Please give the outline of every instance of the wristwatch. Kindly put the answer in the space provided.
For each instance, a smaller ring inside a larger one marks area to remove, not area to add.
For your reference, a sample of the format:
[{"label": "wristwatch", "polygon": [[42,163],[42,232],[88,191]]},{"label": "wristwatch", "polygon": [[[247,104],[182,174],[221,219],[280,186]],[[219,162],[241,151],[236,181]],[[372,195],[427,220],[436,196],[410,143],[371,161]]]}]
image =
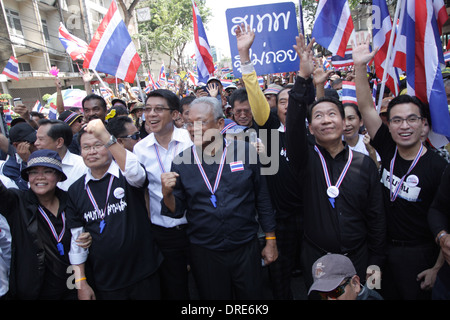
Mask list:
[{"label": "wristwatch", "polygon": [[117,140],[115,136],[111,135],[109,140],[105,145],[106,148],[110,148],[109,147],[117,142]]}]

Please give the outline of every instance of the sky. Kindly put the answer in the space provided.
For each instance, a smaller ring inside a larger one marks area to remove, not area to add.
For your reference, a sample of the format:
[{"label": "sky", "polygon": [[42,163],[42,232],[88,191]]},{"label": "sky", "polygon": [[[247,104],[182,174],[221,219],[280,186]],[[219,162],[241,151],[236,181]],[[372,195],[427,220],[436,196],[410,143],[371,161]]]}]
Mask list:
[{"label": "sky", "polygon": [[209,21],[205,26],[205,29],[209,44],[218,48],[219,54],[227,57],[231,57],[229,46],[229,41],[227,31],[227,25],[225,13],[227,9],[234,8],[268,4],[274,3],[291,2],[298,4],[299,0],[292,1],[288,0],[206,0],[206,6],[210,8],[212,15]]}]

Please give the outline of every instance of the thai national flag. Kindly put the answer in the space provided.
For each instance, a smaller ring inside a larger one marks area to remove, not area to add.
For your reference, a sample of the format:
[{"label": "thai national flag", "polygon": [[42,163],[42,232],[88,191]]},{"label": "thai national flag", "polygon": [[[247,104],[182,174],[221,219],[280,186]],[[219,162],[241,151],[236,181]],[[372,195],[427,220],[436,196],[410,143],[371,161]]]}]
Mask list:
[{"label": "thai national flag", "polygon": [[35,104],[32,109],[32,110],[37,112],[42,113],[42,112],[44,108],[38,99],[35,103]]},{"label": "thai national flag", "polygon": [[149,94],[152,90],[153,89],[153,85],[151,84],[148,85],[143,89],[146,94]]},{"label": "thai national flag", "polygon": [[18,60],[13,56],[11,56],[6,65],[2,73],[3,74],[4,74],[10,78],[18,81],[19,80],[18,69]]},{"label": "thai national flag", "polygon": [[129,83],[133,83],[141,61],[127,28],[114,1],[113,0],[105,16],[99,26],[88,48],[83,65],[83,67],[110,74]]},{"label": "thai national flag", "polygon": [[332,68],[332,67],[328,59],[324,59],[323,62],[323,66],[324,70],[331,70]]},{"label": "thai national flag", "polygon": [[7,125],[8,126],[10,127],[12,120],[11,112],[10,109],[6,107],[6,108],[3,109],[3,112],[5,117],[5,121]]},{"label": "thai national flag", "polygon": [[234,161],[236,162],[231,162],[230,165],[231,172],[243,171],[244,169],[243,162],[241,161]]},{"label": "thai national flag", "polygon": [[158,79],[158,82],[166,84],[167,82],[167,80],[165,70],[164,61],[162,61],[162,63]]},{"label": "thai national flag", "polygon": [[404,11],[403,19],[400,23],[402,27],[401,31],[406,39],[406,68],[407,90],[408,94],[417,96],[422,101],[429,104],[431,119],[431,127],[432,131],[429,135],[430,142],[437,148],[442,146],[448,143],[448,139],[444,137],[450,137],[450,118],[447,100],[441,70],[441,68],[444,64],[444,59],[440,37],[440,31],[447,18],[446,8],[443,0],[436,0],[432,1],[422,0],[406,1],[402,8]]},{"label": "thai national flag", "polygon": [[[375,73],[379,79],[383,79],[383,74],[388,62],[387,56],[392,27],[392,23],[387,5],[385,0],[373,0],[372,4],[373,20],[373,46],[380,48],[374,58],[375,68]],[[398,92],[398,85],[399,79],[393,68],[387,72],[386,86],[390,89],[391,92]]]},{"label": "thai national flag", "polygon": [[229,73],[230,72],[230,68],[226,67],[222,67],[224,68],[221,68],[221,72],[224,73]]},{"label": "thai national flag", "polygon": [[445,53],[444,51],[444,59],[446,63],[450,61],[450,51],[446,51]]},{"label": "thai national flag", "polygon": [[48,116],[49,119],[56,119],[57,117],[57,109],[56,105],[52,102],[50,104]]},{"label": "thai national flag", "polygon": [[353,33],[354,27],[349,6],[346,0],[320,0],[317,9],[312,34],[316,41],[323,47],[327,49],[335,55],[338,55],[344,58],[346,48]]},{"label": "thai national flag", "polygon": [[68,32],[68,31],[65,27],[61,21],[59,29],[59,39],[67,52],[73,60],[84,60],[85,55],[89,47],[87,43],[81,39],[76,37]]},{"label": "thai national flag", "polygon": [[232,85],[233,81],[232,83],[232,80],[222,79],[220,80],[224,89],[231,85]]},{"label": "thai national flag", "polygon": [[342,57],[338,55],[333,55],[331,58],[331,62],[334,68],[338,69],[341,68],[348,66],[354,65],[353,59],[352,56],[352,49],[346,49],[345,52],[344,56]]},{"label": "thai national flag", "polygon": [[212,74],[214,74],[214,64],[210,48],[205,31],[200,14],[199,10],[195,2],[192,0],[193,8],[194,41],[195,41],[196,56],[198,73],[198,79],[200,82],[207,83],[207,81]]},{"label": "thai national flag", "polygon": [[354,82],[344,81],[342,83],[342,103],[352,103],[357,104],[356,93],[356,89],[355,84]]},{"label": "thai national flag", "polygon": [[258,79],[258,83],[261,88],[264,88],[264,78],[262,76],[258,76],[257,79]]},{"label": "thai national flag", "polygon": [[100,87],[100,92],[103,97],[103,98],[107,99],[113,97],[113,92],[110,88],[104,87]]}]

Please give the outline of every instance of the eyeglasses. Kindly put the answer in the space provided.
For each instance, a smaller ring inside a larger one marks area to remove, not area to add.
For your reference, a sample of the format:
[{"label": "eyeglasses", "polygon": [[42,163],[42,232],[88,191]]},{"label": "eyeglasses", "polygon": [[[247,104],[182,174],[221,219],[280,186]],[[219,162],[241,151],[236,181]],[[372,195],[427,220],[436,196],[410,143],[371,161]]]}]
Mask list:
[{"label": "eyeglasses", "polygon": [[417,125],[422,118],[423,120],[423,118],[416,115],[410,115],[410,116],[404,119],[405,118],[397,117],[393,117],[392,119],[388,120],[392,125],[398,126],[402,125],[405,120],[410,126],[412,126]]},{"label": "eyeglasses", "polygon": [[88,152],[92,150],[97,151],[99,151],[103,146],[104,148],[104,145],[99,143],[96,144],[92,146],[88,146],[86,145],[82,147],[82,149],[84,152]]},{"label": "eyeglasses", "polygon": [[246,115],[250,115],[252,113],[251,110],[245,109],[241,109],[243,110],[237,110],[232,112],[237,115],[242,114],[242,113]]},{"label": "eyeglasses", "polygon": [[329,292],[319,292],[319,294],[322,300],[328,300],[328,298],[332,299],[336,299],[345,293],[345,287],[350,283],[351,279],[352,278],[347,278],[345,282],[333,290]]},{"label": "eyeglasses", "polygon": [[139,140],[140,138],[140,132],[135,132],[135,133],[130,135],[119,137],[117,138],[129,138],[133,140]]},{"label": "eyeglasses", "polygon": [[164,112],[164,110],[170,110],[170,108],[158,106],[153,108],[149,107],[145,107],[144,110],[145,113],[151,113],[152,109],[155,113],[158,113],[159,114]]},{"label": "eyeglasses", "polygon": [[210,122],[214,120],[211,119],[209,120],[203,121],[187,122],[185,123],[186,127],[193,127],[197,122],[197,124],[201,124],[203,126],[207,125]]},{"label": "eyeglasses", "polygon": [[37,170],[30,170],[28,171],[28,175],[30,178],[34,178],[40,175],[45,175],[43,176],[47,178],[50,177],[56,173],[56,171],[52,169],[45,169],[41,171]]}]

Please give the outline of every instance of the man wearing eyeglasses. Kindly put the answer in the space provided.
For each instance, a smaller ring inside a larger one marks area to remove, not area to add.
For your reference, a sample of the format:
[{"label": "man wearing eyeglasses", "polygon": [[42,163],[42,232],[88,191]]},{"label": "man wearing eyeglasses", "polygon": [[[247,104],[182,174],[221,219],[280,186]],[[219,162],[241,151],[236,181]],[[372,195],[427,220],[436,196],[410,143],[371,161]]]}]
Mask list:
[{"label": "man wearing eyeglasses", "polygon": [[312,273],[314,281],[308,292],[308,295],[315,291],[317,291],[322,300],[383,300],[379,293],[361,284],[360,279],[352,262],[348,257],[340,254],[326,254],[320,258],[313,264]]},{"label": "man wearing eyeglasses", "polygon": [[129,117],[115,117],[109,121],[106,127],[110,134],[117,138],[117,142],[121,144],[124,148],[132,152],[134,147],[140,140],[140,133],[133,120]]},{"label": "man wearing eyeglasses", "polygon": [[187,254],[188,242],[185,228],[187,222],[185,218],[175,219],[161,215],[161,201],[162,197],[161,186],[161,174],[170,171],[172,161],[176,155],[192,145],[188,132],[184,129],[177,128],[174,124],[174,120],[180,117],[180,100],[172,91],[162,89],[149,92],[144,107],[145,121],[152,133],[139,142],[134,147],[134,152],[147,171],[149,181],[148,192],[150,205],[150,214],[154,236],[164,256],[164,260],[160,269],[161,293],[162,299],[170,299],[185,300],[189,298],[187,262]]},{"label": "man wearing eyeglasses", "polygon": [[384,124],[374,108],[370,89],[366,74],[366,65],[378,50],[370,52],[368,39],[356,39],[358,44],[353,44],[353,57],[356,73],[356,92],[359,108],[373,145],[379,154],[382,162],[381,179],[386,216],[388,240],[387,263],[381,284],[383,298],[388,299],[403,299],[414,300],[431,298],[431,289],[443,260],[439,258],[439,248],[435,243],[427,221],[428,211],[439,186],[442,174],[447,163],[443,158],[427,149],[421,142],[421,135],[424,129],[423,104],[415,97],[401,95],[391,100],[387,109],[388,125]]}]

